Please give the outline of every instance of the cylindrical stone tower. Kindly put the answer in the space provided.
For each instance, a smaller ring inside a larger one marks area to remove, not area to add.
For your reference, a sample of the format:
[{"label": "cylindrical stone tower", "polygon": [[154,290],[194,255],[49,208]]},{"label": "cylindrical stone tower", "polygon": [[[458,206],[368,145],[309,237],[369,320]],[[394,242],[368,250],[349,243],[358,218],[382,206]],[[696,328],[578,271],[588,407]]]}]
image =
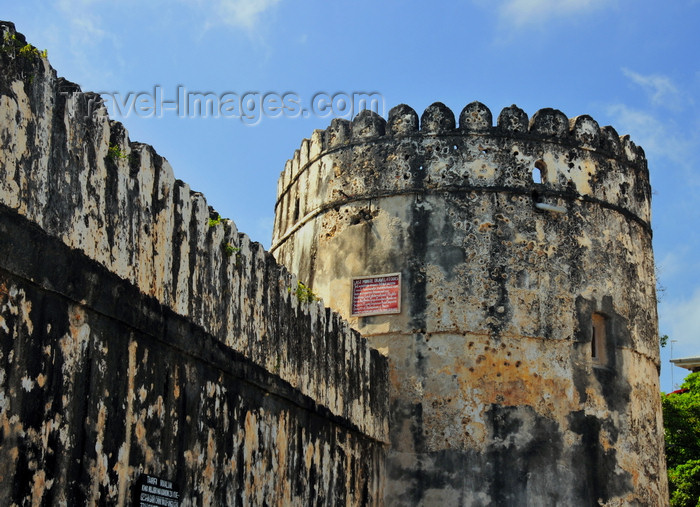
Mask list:
[{"label": "cylindrical stone tower", "polygon": [[468,104],[460,114],[458,127],[453,113],[440,102],[427,107],[419,122],[416,112],[404,104],[391,110],[388,121],[366,110],[351,122],[335,119],[326,131],[315,131],[287,165],[279,181],[272,253],[391,359],[391,447],[388,451],[386,501],[387,505],[538,505],[664,505],[667,500],[658,376],[659,358],[648,170],[643,150],[608,126],[601,128],[589,115],[570,119],[556,109],[539,110],[531,119],[515,105],[503,110],[494,127],[490,110],[480,103]]}]

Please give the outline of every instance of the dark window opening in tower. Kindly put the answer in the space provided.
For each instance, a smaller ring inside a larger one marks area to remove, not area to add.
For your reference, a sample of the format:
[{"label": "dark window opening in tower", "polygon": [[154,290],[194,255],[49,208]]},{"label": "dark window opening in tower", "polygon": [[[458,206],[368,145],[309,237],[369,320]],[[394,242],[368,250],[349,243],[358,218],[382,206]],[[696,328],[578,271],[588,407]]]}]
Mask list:
[{"label": "dark window opening in tower", "polygon": [[299,204],[299,199],[296,199],[295,204],[293,217],[293,221],[295,222],[299,219],[300,211]]}]

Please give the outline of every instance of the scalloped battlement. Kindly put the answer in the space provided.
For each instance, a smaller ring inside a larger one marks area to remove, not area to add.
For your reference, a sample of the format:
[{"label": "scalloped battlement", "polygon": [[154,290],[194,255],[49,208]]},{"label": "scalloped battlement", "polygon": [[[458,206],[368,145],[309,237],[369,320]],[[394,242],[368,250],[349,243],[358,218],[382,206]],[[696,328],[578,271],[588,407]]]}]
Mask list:
[{"label": "scalloped battlement", "polygon": [[608,154],[613,158],[622,157],[627,163],[638,164],[645,160],[644,151],[626,136],[619,136],[612,126],[601,127],[591,116],[581,115],[570,119],[558,109],[546,108],[537,111],[530,119],[522,109],[514,105],[505,108],[500,112],[495,126],[490,108],[476,101],[465,106],[459,114],[459,124],[455,123],[455,114],[441,102],[436,102],[427,107],[419,118],[415,110],[406,104],[401,104],[390,109],[387,120],[371,110],[362,110],[352,121],[338,118],[333,119],[325,130],[315,131],[322,133],[314,139],[303,139],[302,145],[313,141],[315,152],[320,153],[346,145],[385,137],[390,138],[412,135],[467,135],[472,134],[502,136],[519,135],[559,142],[563,144],[576,145]]},{"label": "scalloped battlement", "polygon": [[[301,220],[346,195],[359,196],[378,192],[386,194],[442,188],[461,188],[504,187],[521,194],[551,195],[552,205],[561,206],[560,199],[585,199],[598,202],[628,214],[649,228],[650,214],[650,189],[645,153],[627,136],[619,136],[612,126],[601,127],[592,117],[585,115],[569,118],[559,110],[548,108],[539,110],[531,117],[515,105],[504,108],[498,115],[495,126],[490,109],[478,101],[464,106],[458,117],[444,104],[435,101],[419,117],[414,109],[404,104],[391,108],[387,120],[372,111],[364,110],[352,120],[334,119],[325,130],[316,130],[309,139],[305,139],[280,175],[273,246]],[[543,181],[535,184],[532,173],[535,168],[542,173]]]}]

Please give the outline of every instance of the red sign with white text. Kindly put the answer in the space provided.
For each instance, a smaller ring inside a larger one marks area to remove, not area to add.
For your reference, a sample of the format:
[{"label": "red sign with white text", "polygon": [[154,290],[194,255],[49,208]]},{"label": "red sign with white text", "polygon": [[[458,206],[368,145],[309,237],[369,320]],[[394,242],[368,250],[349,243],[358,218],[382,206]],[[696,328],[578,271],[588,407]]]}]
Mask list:
[{"label": "red sign with white text", "polygon": [[352,279],[352,301],[351,316],[359,316],[400,313],[401,285],[401,273],[356,278]]}]

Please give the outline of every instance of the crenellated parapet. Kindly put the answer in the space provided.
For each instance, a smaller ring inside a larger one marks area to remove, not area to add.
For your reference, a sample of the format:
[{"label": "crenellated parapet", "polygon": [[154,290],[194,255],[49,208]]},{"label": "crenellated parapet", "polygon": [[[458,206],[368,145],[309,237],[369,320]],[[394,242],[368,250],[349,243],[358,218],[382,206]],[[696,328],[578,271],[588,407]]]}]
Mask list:
[{"label": "crenellated parapet", "polygon": [[[315,130],[309,140],[305,139],[286,166],[279,179],[273,252],[292,229],[333,203],[372,198],[374,194],[480,190],[509,188],[515,194],[531,197],[529,205],[541,201],[559,207],[572,200],[594,202],[628,216],[650,230],[650,190],[647,164],[644,151],[627,136],[619,136],[612,126],[602,127],[587,114],[569,119],[562,111],[549,108],[539,110],[531,118],[515,105],[502,109],[494,125],[492,112],[480,102],[471,102],[460,112],[457,123],[454,113],[441,102],[429,106],[419,118],[415,110],[404,104],[392,108],[386,120],[370,110],[363,111],[352,120],[334,119],[326,130]],[[350,173],[339,168],[353,167]]]}]

